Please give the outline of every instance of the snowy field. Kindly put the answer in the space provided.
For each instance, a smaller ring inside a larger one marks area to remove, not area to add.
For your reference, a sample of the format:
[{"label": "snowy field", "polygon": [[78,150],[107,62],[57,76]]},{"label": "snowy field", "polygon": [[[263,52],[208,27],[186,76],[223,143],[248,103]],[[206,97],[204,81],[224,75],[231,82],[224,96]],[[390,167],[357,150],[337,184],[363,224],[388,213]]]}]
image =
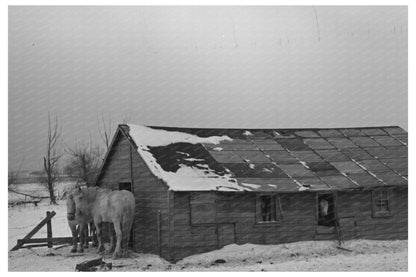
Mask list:
[{"label": "snowy field", "polygon": [[[338,242],[332,241],[324,241],[316,242],[312,241],[275,245],[256,245],[252,244],[238,245],[230,245],[218,250],[188,257],[174,264],[168,262],[155,255],[147,254],[131,253],[130,258],[113,260],[108,256],[104,256],[104,261],[113,263],[113,271],[408,271],[408,253],[407,241],[385,241],[355,240],[345,242],[343,247],[352,250],[347,251],[336,248]],[[70,246],[66,246],[56,249],[38,248],[17,250],[9,253],[8,263],[9,271],[74,271],[75,265],[83,261],[99,257],[96,253],[96,249],[87,249],[85,253],[70,254]],[[21,206],[9,207],[8,220],[8,250],[16,244],[17,239],[22,238],[46,216],[46,211],[53,211],[57,213],[52,220],[53,236],[71,236],[66,220],[66,208],[64,199],[59,200],[57,205],[50,205],[47,199],[41,202],[37,207],[32,204]],[[62,184],[58,190],[61,195],[74,184]],[[46,237],[46,226],[37,233],[34,237]],[[219,259],[223,259],[226,263],[214,263]],[[25,189],[34,192],[33,185]]]}]

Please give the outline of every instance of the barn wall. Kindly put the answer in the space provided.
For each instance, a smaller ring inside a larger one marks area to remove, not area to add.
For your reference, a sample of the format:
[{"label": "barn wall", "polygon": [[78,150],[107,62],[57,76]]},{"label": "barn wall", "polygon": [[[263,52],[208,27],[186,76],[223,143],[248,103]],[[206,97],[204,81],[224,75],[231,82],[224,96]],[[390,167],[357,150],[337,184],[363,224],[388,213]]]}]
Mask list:
[{"label": "barn wall", "polygon": [[119,133],[114,142],[113,145],[108,154],[107,161],[102,170],[101,175],[97,182],[98,186],[104,187],[112,189],[118,189],[118,182],[131,182],[130,165],[130,145],[126,138],[120,133]]},{"label": "barn wall", "polygon": [[132,158],[134,186],[134,192],[136,199],[136,214],[134,227],[135,239],[135,250],[140,252],[158,254],[169,260],[169,224],[168,201],[168,188],[163,182],[152,174],[137,152],[133,152]]},{"label": "barn wall", "polygon": [[408,193],[407,188],[396,188],[394,189],[389,189],[389,201],[390,215],[385,217],[374,217],[372,211],[372,196],[371,191],[353,192],[342,192],[338,193],[339,204],[338,209],[338,214],[341,220],[346,217],[346,222],[351,222],[350,226],[355,224],[355,228],[347,227],[349,232],[354,231],[355,233],[354,237],[369,239],[407,239],[408,235]]},{"label": "barn wall", "polygon": [[[309,193],[286,194],[281,196],[282,209],[285,211],[281,218],[277,224],[256,224],[256,195],[253,193],[221,193],[215,194],[215,203],[216,207],[215,216],[215,224],[210,223],[191,224],[190,199],[193,193],[175,193],[174,198],[174,247],[172,254],[175,260],[194,254],[213,250],[230,243],[244,244],[244,243],[267,244],[274,244],[292,241],[307,240],[313,240],[315,236],[315,194]],[[210,198],[213,192],[200,192],[195,194],[205,195],[206,198]]]},{"label": "barn wall", "polygon": [[[280,201],[283,213],[276,224],[262,224],[256,223],[256,195],[252,193],[175,192],[173,208],[173,224],[174,236],[171,256],[174,261],[190,255],[210,251],[231,243],[243,244],[247,243],[262,244],[274,244],[308,240],[337,240],[337,230],[333,227],[318,226],[316,208],[317,194],[313,192],[307,192],[284,194],[280,194]],[[338,213],[342,223],[341,234],[344,239],[362,238],[373,239],[407,239],[407,190],[401,189],[392,189],[389,194],[389,199],[391,211],[391,216],[386,218],[372,218],[371,191],[351,192],[338,192],[337,197]],[[208,211],[206,204],[214,195],[215,201],[214,223],[194,223],[198,220],[191,220],[192,216],[198,217],[198,213],[203,214],[204,204],[209,216],[213,215],[213,211]],[[201,208],[191,212],[191,199],[195,199],[194,195],[198,195],[198,199],[202,204]]]},{"label": "barn wall", "polygon": [[101,176],[97,182],[98,186],[106,187],[112,189],[118,189],[118,183],[125,182],[131,182],[136,202],[135,218],[133,228],[134,250],[138,252],[161,254],[162,257],[169,258],[168,205],[168,193],[167,186],[159,179],[153,175],[137,152],[132,146],[126,137],[120,132],[116,138],[110,151],[105,165],[103,168]]}]

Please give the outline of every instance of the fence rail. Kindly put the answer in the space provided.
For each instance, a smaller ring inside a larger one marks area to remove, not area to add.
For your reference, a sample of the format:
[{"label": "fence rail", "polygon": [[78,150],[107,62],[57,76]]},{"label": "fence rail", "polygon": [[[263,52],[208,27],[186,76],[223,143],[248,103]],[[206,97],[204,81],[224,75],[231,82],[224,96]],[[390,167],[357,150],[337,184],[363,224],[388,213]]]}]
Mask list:
[{"label": "fence rail", "polygon": [[[53,238],[52,229],[52,224],[51,219],[56,215],[55,211],[46,211],[46,217],[38,224],[23,238],[17,240],[17,244],[10,250],[13,251],[17,250],[21,248],[44,247],[52,248],[54,244],[66,244],[72,242],[72,237],[57,237]],[[47,238],[32,238],[45,224],[47,227]]]}]

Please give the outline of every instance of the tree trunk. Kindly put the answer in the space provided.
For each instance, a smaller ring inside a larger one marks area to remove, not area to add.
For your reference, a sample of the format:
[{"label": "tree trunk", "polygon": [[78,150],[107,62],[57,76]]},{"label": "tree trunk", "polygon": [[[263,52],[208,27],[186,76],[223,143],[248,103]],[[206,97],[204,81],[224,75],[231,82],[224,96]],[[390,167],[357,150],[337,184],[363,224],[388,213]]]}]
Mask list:
[{"label": "tree trunk", "polygon": [[50,203],[53,204],[57,204],[56,199],[56,195],[55,197],[53,183],[49,183],[47,184],[50,198]]}]

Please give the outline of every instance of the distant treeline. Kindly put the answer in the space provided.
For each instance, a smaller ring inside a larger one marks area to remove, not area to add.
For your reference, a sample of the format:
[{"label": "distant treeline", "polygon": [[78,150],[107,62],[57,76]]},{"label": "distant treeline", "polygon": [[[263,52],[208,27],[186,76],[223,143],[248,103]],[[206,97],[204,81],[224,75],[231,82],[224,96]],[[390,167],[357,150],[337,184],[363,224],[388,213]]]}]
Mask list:
[{"label": "distant treeline", "polygon": [[[18,176],[14,179],[13,184],[21,184],[36,183],[40,183],[42,179],[42,177],[41,172],[38,172],[35,171],[31,172],[24,172]],[[71,176],[64,174],[58,176],[57,182],[64,182],[73,181],[75,182],[79,179],[75,176]]]}]

